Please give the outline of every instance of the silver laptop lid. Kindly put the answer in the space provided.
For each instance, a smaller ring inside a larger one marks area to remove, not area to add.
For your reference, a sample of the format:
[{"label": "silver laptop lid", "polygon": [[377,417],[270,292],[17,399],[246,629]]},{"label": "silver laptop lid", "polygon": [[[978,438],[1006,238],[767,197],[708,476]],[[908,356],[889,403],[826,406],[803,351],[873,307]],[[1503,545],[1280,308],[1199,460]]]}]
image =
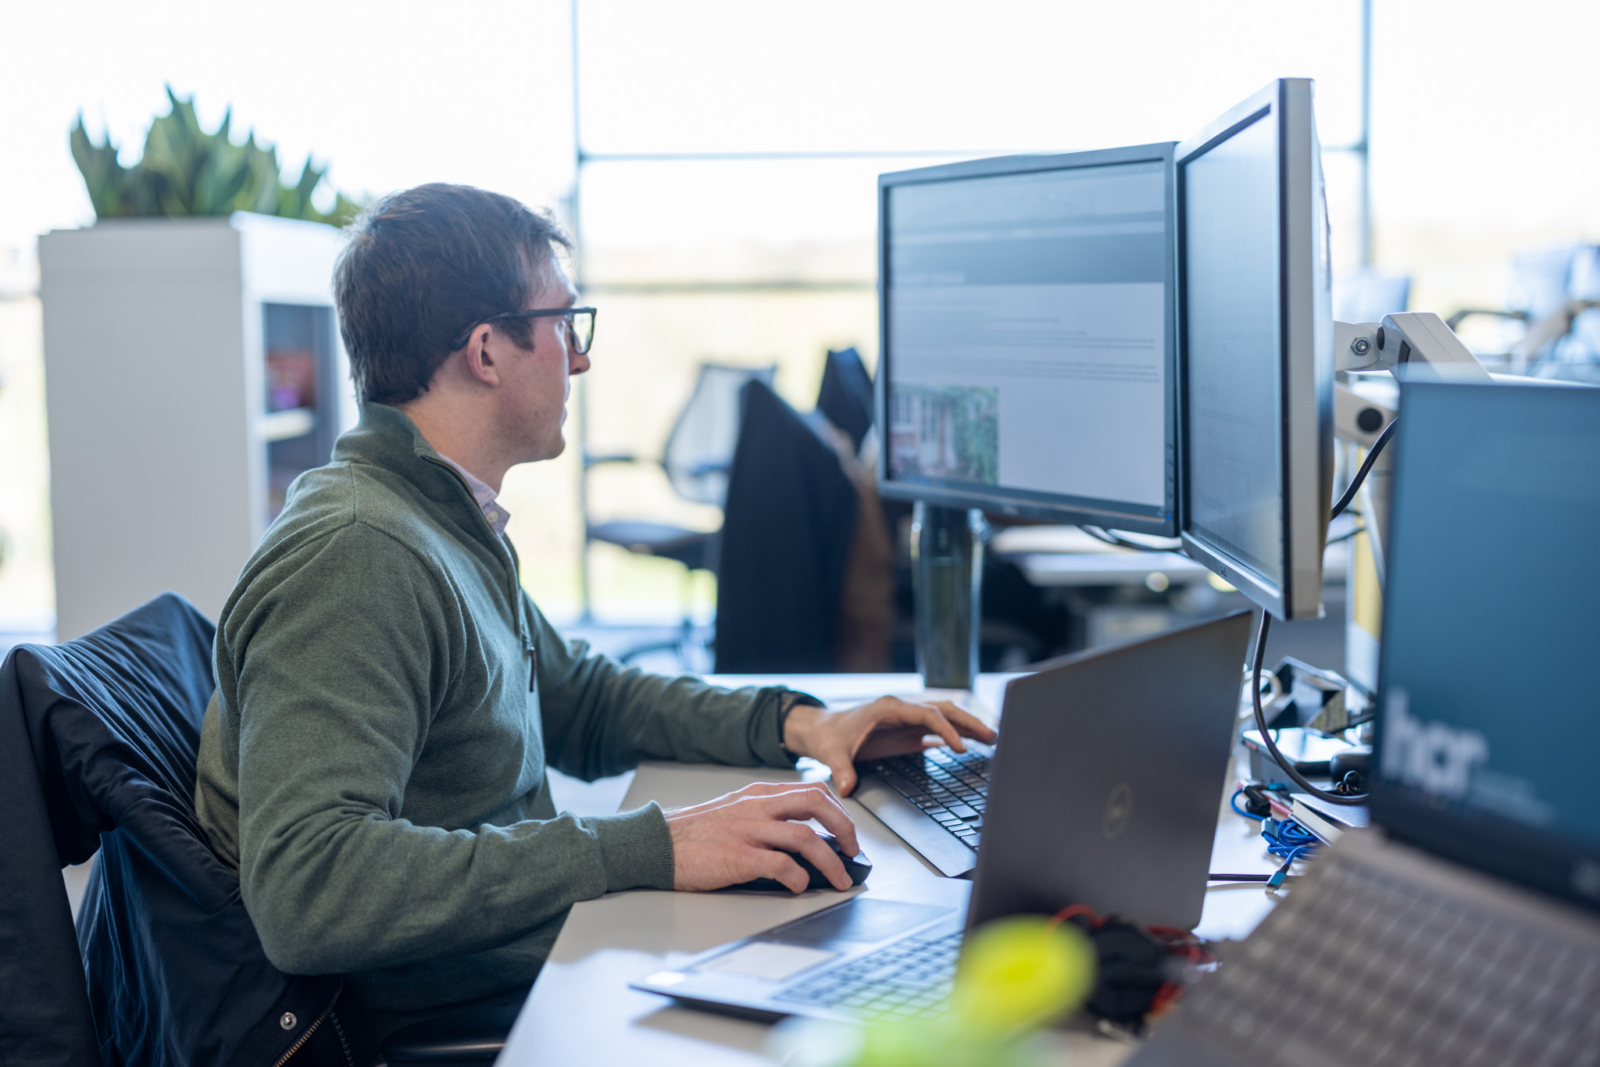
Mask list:
[{"label": "silver laptop lid", "polygon": [[1241,670],[1248,644],[1251,614],[1241,613],[1115,647],[1077,655],[1008,684],[968,927],[1008,914],[1051,913],[1074,903],[1147,924],[1193,928],[1200,920],[1218,810],[1238,716]]}]

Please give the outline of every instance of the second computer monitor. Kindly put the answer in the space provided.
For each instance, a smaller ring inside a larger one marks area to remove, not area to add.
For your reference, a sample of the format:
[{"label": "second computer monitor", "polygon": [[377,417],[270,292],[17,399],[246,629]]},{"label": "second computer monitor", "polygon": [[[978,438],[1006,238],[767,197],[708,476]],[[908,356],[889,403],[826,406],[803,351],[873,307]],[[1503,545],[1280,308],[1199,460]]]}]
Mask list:
[{"label": "second computer monitor", "polygon": [[1159,534],[1176,534],[1176,380],[1172,315],[1173,243],[1172,143],[1062,155],[1004,157],[880,176],[880,361],[878,377],[879,486],[886,496]]},{"label": "second computer monitor", "polygon": [[1246,100],[1177,149],[1179,346],[1182,381],[1182,535],[1186,551],[1282,620],[1309,618],[1321,614],[1322,567],[1332,483],[1332,318],[1326,206],[1309,79],[1281,79]]}]

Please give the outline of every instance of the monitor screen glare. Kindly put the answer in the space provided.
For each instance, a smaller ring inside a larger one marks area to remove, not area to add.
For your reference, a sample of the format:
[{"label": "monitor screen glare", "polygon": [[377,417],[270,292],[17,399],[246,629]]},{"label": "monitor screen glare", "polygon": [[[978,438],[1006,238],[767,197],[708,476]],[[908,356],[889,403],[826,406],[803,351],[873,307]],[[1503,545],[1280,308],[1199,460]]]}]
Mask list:
[{"label": "monitor screen glare", "polygon": [[1278,286],[1278,157],[1272,122],[1264,116],[1187,164],[1185,199],[1186,371],[1188,378],[1188,525],[1275,584],[1284,582],[1282,455],[1279,394],[1282,388]]}]

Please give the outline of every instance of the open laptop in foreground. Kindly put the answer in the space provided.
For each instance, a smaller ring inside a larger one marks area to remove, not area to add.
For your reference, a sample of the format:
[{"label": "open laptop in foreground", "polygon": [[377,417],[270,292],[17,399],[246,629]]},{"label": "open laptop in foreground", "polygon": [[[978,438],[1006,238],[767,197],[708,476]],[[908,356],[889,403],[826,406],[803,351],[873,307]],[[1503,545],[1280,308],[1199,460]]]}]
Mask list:
[{"label": "open laptop in foreground", "polygon": [[907,1017],[935,1011],[948,994],[963,931],[990,919],[1016,913],[1052,913],[1074,903],[1148,923],[1193,928],[1200,920],[1216,823],[1237,717],[1240,669],[1250,626],[1246,612],[1112,648],[1085,653],[1009,683],[1004,700],[1004,732],[996,751],[985,841],[975,880],[926,879],[866,893],[791,923],[710,950],[677,969],[651,974],[631,986],[709,1009],[766,1018],[793,1014],[843,1019],[865,1013]]},{"label": "open laptop in foreground", "polygon": [[1600,1064],[1600,658],[1600,389],[1413,383],[1403,388],[1388,558],[1371,831],[1346,832],[1247,941],[1188,993],[1134,1061],[1141,1067],[1427,1065]]}]

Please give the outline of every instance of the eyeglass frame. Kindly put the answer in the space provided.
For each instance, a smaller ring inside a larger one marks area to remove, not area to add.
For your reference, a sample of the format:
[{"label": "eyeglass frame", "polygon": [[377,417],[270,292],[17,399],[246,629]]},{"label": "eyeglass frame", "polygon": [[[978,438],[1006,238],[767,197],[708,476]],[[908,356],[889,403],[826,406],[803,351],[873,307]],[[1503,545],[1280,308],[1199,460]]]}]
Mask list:
[{"label": "eyeglass frame", "polygon": [[[565,317],[569,319],[567,327],[568,335],[574,354],[586,355],[592,347],[597,311],[595,306],[546,309],[535,309],[500,313],[474,323],[451,346],[450,351],[454,352],[464,347],[470,339],[473,332],[481,326],[514,319],[527,319],[543,317]],[[579,349],[577,334],[569,318],[582,313],[590,314],[592,321],[588,343]]]}]

